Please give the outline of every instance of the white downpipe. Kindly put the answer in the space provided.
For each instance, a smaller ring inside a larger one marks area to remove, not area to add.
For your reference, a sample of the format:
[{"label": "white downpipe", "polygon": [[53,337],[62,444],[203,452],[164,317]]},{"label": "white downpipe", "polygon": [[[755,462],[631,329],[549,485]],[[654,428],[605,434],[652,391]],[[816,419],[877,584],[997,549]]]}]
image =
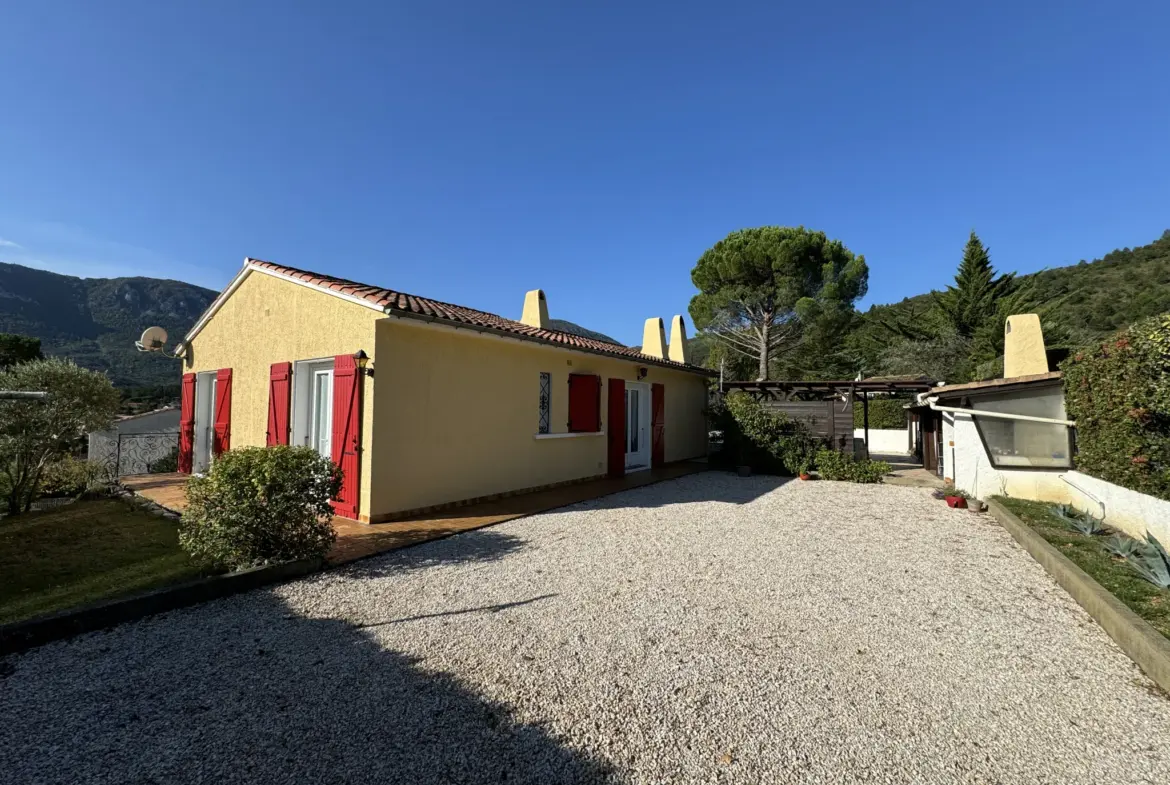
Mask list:
[{"label": "white downpipe", "polygon": [[939,406],[937,396],[924,399],[920,396],[919,401],[928,405],[930,409],[940,412],[956,413],[1001,419],[1025,421],[1064,425],[1068,427],[1074,427],[1076,421],[1017,414],[1005,413],[967,408]]}]

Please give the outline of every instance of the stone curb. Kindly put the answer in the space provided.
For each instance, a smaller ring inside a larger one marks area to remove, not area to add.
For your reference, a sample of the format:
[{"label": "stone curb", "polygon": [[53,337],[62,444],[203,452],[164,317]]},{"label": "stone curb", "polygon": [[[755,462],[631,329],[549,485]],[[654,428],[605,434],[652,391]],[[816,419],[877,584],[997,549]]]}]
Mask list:
[{"label": "stone curb", "polygon": [[213,576],[123,599],[113,600],[45,616],[0,626],[0,655],[16,653],[54,641],[140,619],[149,616],[232,595],[275,583],[304,576],[322,569],[325,563],[321,560],[304,560],[253,568],[222,575]]},{"label": "stone curb", "polygon": [[1162,689],[1170,693],[1170,641],[1124,604],[1015,515],[996,501],[987,501],[988,510],[1013,537],[1094,619],[1133,661]]}]

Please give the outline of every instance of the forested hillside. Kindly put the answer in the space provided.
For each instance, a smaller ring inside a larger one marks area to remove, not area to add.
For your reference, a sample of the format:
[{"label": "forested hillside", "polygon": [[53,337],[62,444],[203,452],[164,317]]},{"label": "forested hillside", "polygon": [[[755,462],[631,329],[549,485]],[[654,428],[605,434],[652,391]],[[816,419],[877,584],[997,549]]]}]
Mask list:
[{"label": "forested hillside", "polygon": [[181,338],[216,295],[214,291],[179,281],[148,278],[81,278],[0,262],[0,332],[23,334],[41,338],[43,354],[69,357],[83,367],[106,371],[118,387],[162,384],[176,385],[179,373],[178,363],[159,355],[138,353],[133,344],[145,327],[158,324],[168,331],[172,343]]},{"label": "forested hillside", "polygon": [[[159,355],[138,352],[133,345],[145,327],[158,324],[168,331],[171,346],[181,339],[216,296],[217,292],[180,281],[149,278],[79,278],[13,264],[0,263],[0,332],[39,337],[44,355],[69,357],[83,367],[105,371],[119,388],[140,388],[133,393],[151,406],[168,402],[178,388],[179,363]],[[565,320],[552,320],[556,329],[613,343],[614,339]]]}]

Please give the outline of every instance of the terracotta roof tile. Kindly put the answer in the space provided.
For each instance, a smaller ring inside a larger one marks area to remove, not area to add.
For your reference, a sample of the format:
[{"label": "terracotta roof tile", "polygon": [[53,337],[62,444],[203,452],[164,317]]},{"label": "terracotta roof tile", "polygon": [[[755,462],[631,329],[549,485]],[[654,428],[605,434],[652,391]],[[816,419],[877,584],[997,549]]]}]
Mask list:
[{"label": "terracotta roof tile", "polygon": [[487,312],[312,272],[300,270],[261,260],[249,258],[246,264],[361,299],[390,311],[395,311],[522,336],[541,342],[589,352],[624,358],[644,363],[683,369],[710,375],[711,371],[699,367],[656,358],[643,354],[637,349],[556,330],[541,329]]}]

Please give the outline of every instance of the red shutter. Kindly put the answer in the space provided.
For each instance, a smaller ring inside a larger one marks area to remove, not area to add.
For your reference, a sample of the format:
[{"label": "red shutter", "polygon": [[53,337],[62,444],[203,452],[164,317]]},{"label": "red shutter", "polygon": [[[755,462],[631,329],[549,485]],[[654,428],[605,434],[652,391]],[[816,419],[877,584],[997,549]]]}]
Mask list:
[{"label": "red shutter", "polygon": [[626,415],[625,384],[624,380],[611,378],[608,381],[607,446],[608,474],[612,477],[624,477],[625,469],[626,441]]},{"label": "red shutter", "polygon": [[194,435],[195,424],[194,419],[195,392],[196,376],[193,372],[182,376],[179,437],[179,449],[177,465],[178,471],[182,473],[190,474],[192,470]]},{"label": "red shutter", "polygon": [[273,363],[270,368],[269,403],[266,446],[289,445],[290,388],[292,367],[291,362]]},{"label": "red shutter", "polygon": [[660,383],[653,383],[652,387],[651,406],[652,437],[651,462],[652,467],[662,466],[664,462],[664,433],[665,429],[664,408],[664,385]]},{"label": "red shutter", "polygon": [[339,355],[334,358],[333,391],[332,458],[343,472],[343,482],[340,492],[333,502],[334,511],[337,515],[356,520],[359,513],[360,465],[360,422],[362,387],[362,375],[358,370],[355,359],[352,355]]},{"label": "red shutter", "polygon": [[230,449],[231,417],[232,369],[221,369],[217,370],[215,396],[214,436],[212,448],[215,457]]},{"label": "red shutter", "polygon": [[583,374],[569,374],[569,413],[568,432],[597,432],[601,430],[600,417],[600,377]]}]

